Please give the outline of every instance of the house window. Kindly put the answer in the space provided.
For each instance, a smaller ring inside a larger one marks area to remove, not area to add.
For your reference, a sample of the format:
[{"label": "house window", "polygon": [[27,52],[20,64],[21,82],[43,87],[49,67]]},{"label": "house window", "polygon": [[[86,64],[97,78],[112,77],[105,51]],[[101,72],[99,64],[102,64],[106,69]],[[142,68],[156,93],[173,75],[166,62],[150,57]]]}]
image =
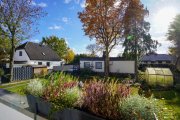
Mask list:
[{"label": "house window", "polygon": [[22,51],[19,51],[19,56],[22,56]]},{"label": "house window", "polygon": [[159,64],[162,64],[162,61],[158,61]]},{"label": "house window", "polygon": [[84,62],[84,68],[90,68],[90,62]]},{"label": "house window", "polygon": [[155,62],[156,61],[151,61],[151,64],[154,64]]},{"label": "house window", "polygon": [[47,66],[49,67],[50,66],[50,62],[47,62]]},{"label": "house window", "polygon": [[102,62],[96,62],[95,64],[95,68],[98,69],[102,69]]},{"label": "house window", "polygon": [[42,65],[42,62],[38,62],[38,65]]},{"label": "house window", "polygon": [[170,64],[172,62],[170,61],[166,61],[167,64]]}]

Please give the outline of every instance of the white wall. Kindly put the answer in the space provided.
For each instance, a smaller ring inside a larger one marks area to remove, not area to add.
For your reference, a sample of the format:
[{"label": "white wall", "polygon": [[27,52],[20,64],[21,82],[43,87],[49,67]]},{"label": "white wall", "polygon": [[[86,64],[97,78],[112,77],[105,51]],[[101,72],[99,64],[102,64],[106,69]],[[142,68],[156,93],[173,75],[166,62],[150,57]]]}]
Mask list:
[{"label": "white wall", "polygon": [[[110,61],[109,64],[110,64],[109,67],[110,67],[109,69],[111,73],[125,73],[134,74],[135,72],[135,62],[133,61]],[[104,61],[80,61],[80,68],[84,68],[84,62],[90,62],[90,63],[93,67],[93,69],[92,70],[96,72],[104,72]],[[102,69],[95,69],[95,62],[102,62]]]},{"label": "white wall", "polygon": [[[38,62],[42,62],[42,65],[46,66],[48,67],[46,68],[49,69],[53,69],[53,66],[60,66],[62,62],[62,61],[42,61],[32,60],[27,63],[33,65],[38,65]],[[47,66],[47,63],[48,62],[50,62],[50,66]]]},{"label": "white wall", "polygon": [[[80,68],[84,68],[84,62],[90,62],[90,65],[93,66],[92,70],[96,72],[104,72],[104,61],[84,61],[80,61]],[[95,67],[95,63],[97,62],[102,62],[102,69],[96,69]]]},{"label": "white wall", "polygon": [[[34,60],[30,60],[25,50],[23,49],[19,50],[16,50],[14,56],[14,61],[27,61],[27,63],[25,64],[14,64],[14,67],[21,67],[25,65],[38,65],[38,62],[42,62],[42,65],[47,66],[48,69],[53,69],[53,66],[60,66],[62,62],[63,61],[48,61]],[[22,56],[19,56],[19,51],[22,51]],[[48,68],[47,63],[48,62],[50,62],[50,66]],[[6,67],[9,68],[9,64],[7,64]]]},{"label": "white wall", "polygon": [[134,74],[135,72],[135,61],[110,61],[111,65],[110,63],[110,72],[113,73],[127,73]]},{"label": "white wall", "polygon": [[[16,50],[14,56],[14,61],[29,61],[30,60],[25,50],[23,49],[19,50]],[[19,52],[22,51],[22,56],[19,56]]]}]

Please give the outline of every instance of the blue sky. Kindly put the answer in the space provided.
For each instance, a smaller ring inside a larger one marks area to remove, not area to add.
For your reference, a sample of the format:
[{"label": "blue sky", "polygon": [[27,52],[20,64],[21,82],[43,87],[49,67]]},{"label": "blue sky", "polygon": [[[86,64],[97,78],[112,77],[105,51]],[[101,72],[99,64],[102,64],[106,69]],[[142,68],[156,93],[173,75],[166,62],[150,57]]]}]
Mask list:
[{"label": "blue sky", "polygon": [[[86,49],[85,49],[87,45],[94,42],[95,41],[91,41],[88,37],[84,35],[84,31],[82,29],[82,25],[78,17],[77,13],[83,10],[84,4],[84,0],[34,0],[32,5],[35,5],[43,7],[44,9],[48,14],[48,15],[40,20],[39,23],[38,27],[39,33],[33,35],[33,37],[29,40],[35,42],[40,42],[42,38],[43,37],[48,36],[55,35],[61,38],[65,38],[66,39],[69,46],[71,48],[76,52],[74,53],[82,53],[86,52]],[[158,40],[162,45],[162,46],[158,48],[158,53],[167,53],[168,51],[168,47],[172,45],[171,44],[170,42],[166,40],[166,35],[169,24],[172,21],[176,14],[180,13],[180,0],[142,0],[142,3],[147,7],[150,12],[149,16],[146,18],[151,24],[151,28],[150,32],[152,36],[152,38]],[[117,54],[123,51],[122,47],[120,46],[118,47],[117,47],[111,52],[111,56],[117,56]]]}]

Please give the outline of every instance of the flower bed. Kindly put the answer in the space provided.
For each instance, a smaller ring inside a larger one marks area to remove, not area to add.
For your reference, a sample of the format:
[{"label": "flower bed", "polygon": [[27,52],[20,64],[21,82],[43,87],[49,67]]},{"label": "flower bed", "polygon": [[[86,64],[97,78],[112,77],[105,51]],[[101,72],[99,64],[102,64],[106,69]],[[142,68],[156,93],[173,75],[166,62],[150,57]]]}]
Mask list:
[{"label": "flower bed", "polygon": [[[54,119],[71,120],[78,120],[82,119],[91,120],[100,120],[104,119],[115,120],[130,118],[134,118],[135,119],[139,118],[144,119],[151,115],[151,119],[152,118],[156,117],[153,115],[158,113],[157,107],[155,107],[155,103],[149,104],[151,100],[146,98],[140,99],[143,97],[137,96],[134,97],[130,95],[130,89],[128,86],[118,83],[114,80],[115,81],[94,80],[83,83],[79,83],[77,78],[72,77],[72,76],[61,73],[55,73],[50,76],[47,80],[34,80],[29,83],[26,91],[28,95],[27,96],[28,101],[29,105],[33,112],[36,112],[47,116]],[[143,107],[139,108],[132,102],[134,99],[138,103],[143,103],[144,109]],[[129,105],[134,105],[134,107],[129,107]],[[130,114],[126,114],[127,111]],[[148,108],[148,112],[147,109],[145,109]]]}]

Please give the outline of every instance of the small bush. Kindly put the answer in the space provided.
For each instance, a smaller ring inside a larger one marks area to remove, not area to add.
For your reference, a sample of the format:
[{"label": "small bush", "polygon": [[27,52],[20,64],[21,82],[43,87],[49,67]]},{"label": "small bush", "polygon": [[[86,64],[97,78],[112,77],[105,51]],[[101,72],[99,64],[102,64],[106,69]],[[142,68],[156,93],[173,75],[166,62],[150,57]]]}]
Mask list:
[{"label": "small bush", "polygon": [[50,75],[48,79],[50,81],[43,94],[43,98],[48,101],[52,103],[53,107],[53,111],[55,111],[66,108],[72,108],[76,106],[77,105],[81,95],[81,92],[78,87],[78,78],[72,76],[68,74],[62,73],[54,73]]},{"label": "small bush", "polygon": [[121,113],[123,117],[123,119],[128,120],[153,120],[155,119],[155,115],[158,115],[159,112],[157,104],[155,100],[156,99],[150,99],[136,95],[132,96],[131,96],[127,98],[122,102],[120,102],[119,106],[119,110]]},{"label": "small bush", "polygon": [[4,70],[0,68],[0,77],[4,75]]},{"label": "small bush", "polygon": [[123,85],[118,84],[114,81],[109,82],[99,81],[94,80],[87,83],[85,83],[83,91],[83,107],[87,109],[93,113],[104,118],[109,119],[119,119],[120,115],[118,111],[118,105],[119,101],[120,101],[129,95],[129,87],[127,87]]},{"label": "small bush", "polygon": [[145,72],[139,71],[138,72],[138,76],[139,80],[137,81],[141,82],[146,80]]},{"label": "small bush", "polygon": [[176,84],[175,87],[176,90],[179,91],[180,91],[180,84]]},{"label": "small bush", "polygon": [[36,79],[32,80],[31,80],[29,84],[28,84],[26,89],[26,93],[31,94],[35,96],[41,97],[43,94],[45,86],[43,85],[42,80]]},{"label": "small bush", "polygon": [[152,92],[150,86],[144,81],[142,81],[141,85],[138,91],[138,94],[147,98],[151,97],[152,96]]}]

